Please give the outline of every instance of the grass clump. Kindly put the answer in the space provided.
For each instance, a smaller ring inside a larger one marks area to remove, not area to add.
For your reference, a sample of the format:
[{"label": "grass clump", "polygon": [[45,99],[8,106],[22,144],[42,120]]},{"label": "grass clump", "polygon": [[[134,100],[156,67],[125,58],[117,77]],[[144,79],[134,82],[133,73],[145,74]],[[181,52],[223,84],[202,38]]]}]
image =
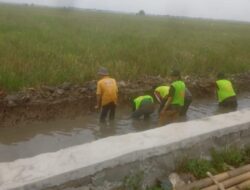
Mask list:
[{"label": "grass clump", "polygon": [[196,178],[200,179],[201,178],[207,177],[207,176],[206,172],[210,172],[213,174],[215,174],[226,171],[230,169],[230,167],[237,167],[250,163],[250,148],[248,147],[247,147],[243,149],[239,149],[234,147],[229,147],[231,148],[226,148],[222,150],[218,151],[214,149],[211,150],[211,158],[210,160],[197,158],[198,159],[185,159],[179,164],[178,171],[181,172],[187,172],[193,174]]},{"label": "grass clump", "polygon": [[183,172],[191,173],[197,178],[203,178],[207,176],[206,172],[209,171],[213,173],[214,173],[214,169],[212,163],[210,161],[203,159],[191,159],[189,160],[188,160],[183,164],[182,169]]},{"label": "grass clump", "polygon": [[[144,172],[142,171],[140,171],[138,172],[125,177],[123,181],[122,190],[141,190],[142,188],[144,177]],[[146,190],[163,190],[162,188],[156,185],[151,187],[146,187]]]},{"label": "grass clump", "polygon": [[[190,159],[186,157],[178,164],[177,173],[189,173],[198,179],[207,177],[207,171],[214,175],[228,170],[232,167],[238,167],[250,163],[250,147],[246,147],[243,149],[239,149],[235,147],[227,147],[227,148],[220,150],[211,149],[211,159],[195,158]],[[142,186],[144,178],[144,172],[142,171],[135,174],[125,177],[123,184],[123,190],[138,190],[142,189]],[[158,184],[158,185],[146,188],[146,190],[161,190],[165,189]]]},{"label": "grass clump", "polygon": [[126,190],[140,190],[141,188],[144,177],[144,172],[141,171],[133,175],[126,176],[124,179],[123,184],[123,188]]},{"label": "grass clump", "polygon": [[211,151],[212,161],[212,163],[214,167],[218,172],[222,172],[228,170],[228,165],[235,167],[238,167],[245,163],[246,159],[247,159],[246,150],[239,149],[235,148],[227,148],[219,152],[214,150]]}]

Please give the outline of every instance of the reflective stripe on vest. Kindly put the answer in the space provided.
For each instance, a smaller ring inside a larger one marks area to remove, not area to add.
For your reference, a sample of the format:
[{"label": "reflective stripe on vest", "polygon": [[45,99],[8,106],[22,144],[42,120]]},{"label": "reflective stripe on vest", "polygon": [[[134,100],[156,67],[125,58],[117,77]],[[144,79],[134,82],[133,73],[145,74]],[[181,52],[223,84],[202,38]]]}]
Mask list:
[{"label": "reflective stripe on vest", "polygon": [[216,81],[216,82],[218,89],[217,88],[218,101],[221,102],[226,99],[230,97],[235,96],[236,94],[233,88],[232,83],[228,80],[220,80]]},{"label": "reflective stripe on vest", "polygon": [[151,96],[147,95],[143,96],[140,96],[135,99],[134,98],[135,108],[136,110],[140,108],[141,102],[146,99],[149,99],[153,104],[153,98]]},{"label": "reflective stripe on vest", "polygon": [[170,87],[168,86],[160,86],[156,88],[155,91],[159,93],[161,97],[162,98],[166,97],[169,93],[169,91]]},{"label": "reflective stripe on vest", "polygon": [[171,104],[173,104],[181,106],[185,105],[184,104],[185,90],[186,86],[185,88],[185,83],[182,81],[176,81],[171,84],[174,88],[175,89],[175,93],[172,101]]}]

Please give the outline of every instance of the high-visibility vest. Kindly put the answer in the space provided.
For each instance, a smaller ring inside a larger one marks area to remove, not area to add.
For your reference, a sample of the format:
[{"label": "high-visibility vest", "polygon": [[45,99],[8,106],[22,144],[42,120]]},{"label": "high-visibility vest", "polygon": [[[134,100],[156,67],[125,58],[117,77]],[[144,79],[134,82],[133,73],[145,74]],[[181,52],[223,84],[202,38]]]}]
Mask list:
[{"label": "high-visibility vest", "polygon": [[171,103],[171,104],[180,105],[178,106],[183,106],[184,104],[185,93],[185,89],[186,87],[184,82],[179,80],[177,81],[176,81],[171,84],[174,88],[175,89],[175,93],[173,97],[173,99]]},{"label": "high-visibility vest", "polygon": [[156,88],[155,91],[156,92],[158,92],[160,94],[161,98],[165,98],[169,93],[169,91],[170,87],[168,86],[160,86]]},{"label": "high-visibility vest", "polygon": [[233,96],[236,96],[236,94],[233,88],[232,83],[228,80],[222,79],[224,80],[217,80],[216,83],[218,88],[217,91],[218,101],[221,102],[226,99]]},{"label": "high-visibility vest", "polygon": [[153,103],[154,102],[152,97],[150,95],[146,95],[144,96],[140,96],[135,99],[134,100],[135,106],[135,110],[139,109],[142,101],[144,100],[148,100],[147,99]]}]

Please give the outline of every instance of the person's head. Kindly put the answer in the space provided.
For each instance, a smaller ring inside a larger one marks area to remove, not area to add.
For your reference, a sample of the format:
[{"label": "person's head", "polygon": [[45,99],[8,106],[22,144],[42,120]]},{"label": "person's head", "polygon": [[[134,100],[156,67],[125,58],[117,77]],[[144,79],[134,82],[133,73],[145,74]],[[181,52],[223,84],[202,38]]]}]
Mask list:
[{"label": "person's head", "polygon": [[106,76],[110,75],[109,74],[107,68],[103,67],[101,67],[98,71],[97,73],[100,78]]},{"label": "person's head", "polygon": [[177,80],[181,79],[181,76],[180,71],[176,70],[172,70],[170,74],[172,80]]},{"label": "person's head", "polygon": [[223,72],[219,72],[217,75],[217,79],[225,79],[225,74]]}]

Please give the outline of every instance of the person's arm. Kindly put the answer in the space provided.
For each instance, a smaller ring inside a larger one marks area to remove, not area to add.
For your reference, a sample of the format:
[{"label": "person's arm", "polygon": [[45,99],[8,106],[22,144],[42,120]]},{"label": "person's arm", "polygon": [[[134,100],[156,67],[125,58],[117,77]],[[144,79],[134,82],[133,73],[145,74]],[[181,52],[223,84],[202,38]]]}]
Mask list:
[{"label": "person's arm", "polygon": [[167,110],[171,103],[172,102],[175,91],[174,87],[172,86],[171,86],[169,91],[169,95],[168,95],[166,103],[165,103],[161,112],[162,114]]},{"label": "person's arm", "polygon": [[96,104],[95,109],[100,109],[101,107],[101,89],[99,81],[97,85],[96,98]]},{"label": "person's arm", "polygon": [[173,98],[169,96],[167,99],[167,101],[164,106],[161,112],[164,113],[168,108],[171,103]]},{"label": "person's arm", "polygon": [[101,107],[101,95],[97,94],[97,101],[96,99],[97,103],[95,107],[95,109],[100,109]]},{"label": "person's arm", "polygon": [[157,101],[161,104],[162,103],[162,99],[159,92],[155,91],[154,90],[154,94],[155,96]]}]

